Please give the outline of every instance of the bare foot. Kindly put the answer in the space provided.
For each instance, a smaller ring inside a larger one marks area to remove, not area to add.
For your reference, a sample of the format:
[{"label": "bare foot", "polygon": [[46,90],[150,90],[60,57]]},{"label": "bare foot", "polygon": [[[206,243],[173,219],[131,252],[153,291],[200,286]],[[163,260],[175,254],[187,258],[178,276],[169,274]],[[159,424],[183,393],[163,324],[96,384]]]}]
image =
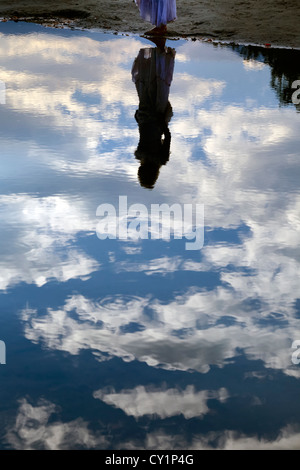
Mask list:
[{"label": "bare foot", "polygon": [[148,36],[155,35],[155,36],[164,35],[167,31],[167,26],[165,25],[161,25],[161,26],[153,28],[152,30],[145,32],[145,35],[150,35]]}]

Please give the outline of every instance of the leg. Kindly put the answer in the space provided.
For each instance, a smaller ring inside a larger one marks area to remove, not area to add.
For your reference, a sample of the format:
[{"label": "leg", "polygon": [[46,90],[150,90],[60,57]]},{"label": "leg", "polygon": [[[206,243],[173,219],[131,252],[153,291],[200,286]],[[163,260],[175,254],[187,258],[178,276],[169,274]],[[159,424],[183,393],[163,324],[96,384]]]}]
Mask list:
[{"label": "leg", "polygon": [[152,35],[156,36],[160,36],[166,34],[167,30],[167,26],[163,24],[161,25],[156,27],[149,31],[145,32],[145,35],[153,36]]}]

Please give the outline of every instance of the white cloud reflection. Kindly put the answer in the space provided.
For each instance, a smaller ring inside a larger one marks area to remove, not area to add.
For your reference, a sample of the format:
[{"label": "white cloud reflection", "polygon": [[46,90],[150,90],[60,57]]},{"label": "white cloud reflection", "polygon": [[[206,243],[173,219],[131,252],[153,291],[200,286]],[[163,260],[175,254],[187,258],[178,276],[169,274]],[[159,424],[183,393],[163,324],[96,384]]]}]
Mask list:
[{"label": "white cloud reflection", "polygon": [[[266,368],[284,371],[290,376],[295,369],[291,362],[291,343],[297,336],[298,320],[291,315],[284,317],[285,323],[274,326],[271,321],[268,326],[258,323],[269,317],[264,305],[260,308],[247,302],[248,298],[238,298],[231,290],[221,287],[211,292],[197,292],[178,297],[168,304],[145,298],[108,298],[99,303],[92,302],[80,295],[71,296],[62,308],[55,310],[49,308],[45,316],[41,316],[35,309],[27,308],[22,311],[26,338],[36,343],[42,343],[45,347],[76,354],[85,349],[91,350],[97,359],[102,360],[118,357],[127,362],[137,360],[145,362],[150,366],[163,368],[169,370],[195,370],[206,374],[212,365],[223,367],[237,355],[239,349],[243,349],[250,360],[262,360]],[[227,316],[236,321],[229,326],[219,320]],[[138,331],[125,331],[131,323],[139,326]],[[150,307],[152,314],[147,313]]]},{"label": "white cloud reflection", "polygon": [[[145,442],[141,448],[148,450],[155,449],[159,450],[170,449],[199,450],[300,450],[300,434],[298,430],[292,426],[287,426],[280,430],[278,437],[274,439],[260,438],[255,435],[250,437],[235,431],[227,430],[220,432],[211,432],[206,435],[194,435],[191,441],[187,441],[181,434],[174,435],[166,434],[164,430],[159,430],[148,434]],[[125,443],[126,448],[136,448],[137,443]]]},{"label": "white cloud reflection", "polygon": [[[294,306],[299,294],[300,197],[299,192],[299,116],[293,108],[278,109],[276,103],[269,105],[254,99],[237,104],[232,90],[232,105],[221,99],[230,84],[219,78],[203,78],[200,70],[175,72],[170,95],[174,113],[171,123],[172,149],[170,160],[161,172],[154,194],[141,191],[137,183],[137,164],[133,155],[139,138],[134,116],[139,101],[129,72],[140,47],[146,47],[140,40],[124,38],[100,42],[90,37],[70,38],[42,34],[23,37],[2,36],[0,79],[6,83],[7,105],[0,111],[8,131],[3,138],[3,155],[9,154],[13,147],[21,169],[36,164],[52,174],[48,191],[58,176],[65,178],[57,193],[41,198],[28,195],[28,188],[19,176],[19,194],[3,196],[8,208],[4,214],[3,225],[9,234],[9,253],[5,245],[1,262],[1,288],[5,289],[22,281],[41,285],[53,278],[62,281],[77,277],[86,278],[100,265],[76,246],[78,233],[90,234],[95,228],[95,211],[103,196],[108,199],[120,190],[120,174],[123,193],[131,194],[133,202],[175,202],[205,204],[206,224],[211,230],[246,227],[249,233],[241,238],[239,244],[207,244],[203,249],[201,262],[186,260],[184,256],[165,256],[139,264],[114,258],[116,274],[121,271],[142,272],[155,275],[167,275],[178,270],[213,271],[220,274],[222,285],[208,292],[195,285],[165,305],[156,299],[126,298],[119,296],[98,303],[79,295],[72,295],[58,309],[48,308],[46,316],[40,317],[34,308],[23,311],[26,338],[75,355],[84,349],[92,349],[99,359],[117,356],[126,361],[137,359],[153,366],[169,369],[208,371],[213,364],[222,367],[235,356],[238,348],[243,348],[250,359],[261,359],[268,368],[280,369],[292,376],[290,345],[299,333]],[[177,64],[187,64],[199,45],[187,45],[178,45]],[[67,196],[79,181],[87,183],[80,197]],[[123,328],[131,322],[140,324],[142,331],[125,333]],[[227,326],[217,323],[222,315],[234,318],[234,324]],[[279,323],[261,325],[260,320],[273,319],[279,317]],[[25,134],[10,131],[18,121]],[[145,306],[152,308],[153,319],[145,314]],[[96,174],[99,178],[97,188],[90,183]],[[137,251],[130,246],[125,254],[134,255]],[[240,59],[240,68],[244,70],[244,63]],[[76,319],[69,314],[76,310]],[[30,193],[37,188],[33,182]]]},{"label": "white cloud reflection", "polygon": [[[40,400],[34,405],[30,404],[24,397],[20,402],[14,423],[7,428],[5,438],[7,444],[16,450],[56,450],[85,449],[106,449],[112,447],[111,437],[104,428],[96,433],[89,429],[89,423],[80,418],[65,422],[52,416],[59,412],[59,408],[53,403],[45,400]],[[259,437],[255,435],[248,436],[240,432],[227,429],[223,430],[210,432],[205,435],[201,434],[194,434],[188,439],[183,433],[177,434],[168,434],[165,430],[158,427],[150,432],[142,432],[140,439],[120,441],[113,440],[113,449],[174,450],[178,449],[191,450],[210,450],[214,449],[227,450],[299,450],[300,434],[298,429],[292,425],[288,425],[279,430],[276,438]]]},{"label": "white cloud reflection", "polygon": [[221,389],[218,391],[211,391],[203,390],[197,392],[193,386],[188,386],[185,390],[171,389],[161,390],[163,389],[148,389],[143,386],[139,386],[131,390],[124,390],[117,392],[114,390],[104,390],[100,389],[94,392],[94,398],[99,399],[110,405],[120,408],[128,415],[137,418],[147,415],[157,416],[161,419],[182,414],[187,419],[195,417],[201,417],[209,412],[209,408],[207,404],[208,400],[212,399],[216,399],[222,402],[226,400],[228,396],[226,389]]},{"label": "white cloud reflection", "polygon": [[107,442],[104,436],[95,436],[88,428],[88,424],[84,420],[80,418],[67,422],[63,422],[57,419],[53,420],[52,415],[58,411],[58,407],[54,404],[46,400],[40,400],[35,406],[30,404],[26,399],[21,399],[19,408],[17,414],[15,424],[9,428],[6,434],[6,440],[13,449],[18,450],[67,450],[79,448],[106,448]]},{"label": "white cloud reflection", "polygon": [[67,198],[55,196],[40,198],[27,195],[9,195],[0,197],[0,202],[2,207],[0,217],[3,229],[4,240],[9,238],[9,243],[2,243],[0,247],[1,256],[0,267],[0,289],[4,290],[20,282],[33,283],[40,286],[53,279],[63,282],[73,278],[87,278],[91,273],[99,268],[99,263],[77,247],[73,242],[80,231],[88,232],[93,230],[90,220],[77,203],[75,210],[71,200]]}]

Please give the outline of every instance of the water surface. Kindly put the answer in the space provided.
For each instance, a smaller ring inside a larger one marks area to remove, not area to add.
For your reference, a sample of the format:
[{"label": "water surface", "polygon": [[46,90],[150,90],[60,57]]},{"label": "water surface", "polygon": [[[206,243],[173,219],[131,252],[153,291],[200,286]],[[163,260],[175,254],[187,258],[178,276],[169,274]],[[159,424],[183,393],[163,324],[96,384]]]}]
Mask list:
[{"label": "water surface", "polygon": [[[299,248],[300,238],[300,204],[299,105],[292,104],[292,83],[299,78],[299,52],[186,41],[168,41],[163,51],[145,39],[88,32],[46,29],[36,25],[0,23],[1,210],[0,279],[1,297],[0,338],[6,345],[6,365],[0,365],[1,385],[1,448],[30,449],[95,448],[99,449],[300,448],[299,366],[292,363],[292,343],[300,338]],[[118,206],[119,196],[127,196],[128,204],[143,203],[148,209],[153,204],[199,204],[205,207],[205,237],[203,249],[187,251],[184,239],[100,240],[97,236],[97,207],[103,203]],[[159,128],[165,130],[165,144],[150,155],[146,148],[154,145],[144,126],[156,137]],[[151,113],[159,107],[164,119],[156,121]],[[154,106],[152,100],[156,89],[162,92]],[[145,82],[151,91],[150,102],[145,96]],[[166,88],[152,80],[163,80]]]}]

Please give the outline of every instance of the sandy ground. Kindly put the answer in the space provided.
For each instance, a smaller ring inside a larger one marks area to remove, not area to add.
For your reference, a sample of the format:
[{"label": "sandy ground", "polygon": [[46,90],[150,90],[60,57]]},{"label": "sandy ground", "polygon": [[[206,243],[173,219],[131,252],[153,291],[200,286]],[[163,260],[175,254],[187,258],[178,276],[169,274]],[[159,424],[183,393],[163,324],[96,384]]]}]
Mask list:
[{"label": "sandy ground", "polygon": [[[224,41],[263,44],[269,43],[273,46],[280,46],[300,48],[300,34],[299,30],[300,12],[300,0],[247,0],[177,0],[177,7],[178,19],[168,27],[170,36],[205,38]],[[151,26],[140,19],[138,10],[133,0],[90,0],[86,1],[74,0],[58,1],[54,0],[45,2],[30,0],[19,0],[7,2],[0,0],[0,16],[6,18],[14,18],[15,20],[26,17],[42,23],[50,19],[69,19],[77,25],[86,28],[98,28],[120,32],[141,34]]]}]

